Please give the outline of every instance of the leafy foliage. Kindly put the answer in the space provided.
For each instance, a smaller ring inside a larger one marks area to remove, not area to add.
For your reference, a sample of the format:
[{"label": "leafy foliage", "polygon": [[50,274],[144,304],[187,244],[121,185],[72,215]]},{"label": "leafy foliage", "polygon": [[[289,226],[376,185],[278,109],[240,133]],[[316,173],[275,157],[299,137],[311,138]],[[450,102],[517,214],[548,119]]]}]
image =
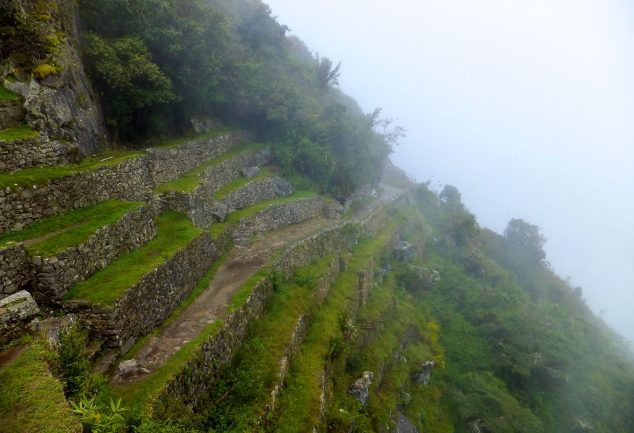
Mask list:
[{"label": "leafy foliage", "polygon": [[[457,226],[451,222],[472,217],[461,203],[458,189],[447,188],[438,196],[421,185],[414,195],[419,209],[431,225],[432,235],[427,238],[427,255],[421,265],[438,272],[439,280],[421,294],[441,326],[440,340],[445,349],[446,369],[436,376],[446,388],[445,392],[456,432],[534,432],[551,431],[576,433],[591,430],[597,432],[630,432],[633,428],[631,390],[634,385],[634,369],[622,341],[590,312],[579,296],[579,291],[556,276],[548,266],[542,247],[545,240],[536,226],[517,219],[511,221],[503,236],[472,225],[468,242],[444,242],[447,238],[455,240]],[[411,283],[406,273],[399,279],[404,286]]]},{"label": "leafy foliage", "polygon": [[51,0],[36,0],[25,2],[14,0],[0,0],[0,7],[1,12],[0,17],[0,58],[10,58],[19,66],[29,71],[33,70],[38,78],[44,78],[49,74],[59,72],[55,64],[55,57],[59,52],[65,38],[64,34],[57,26],[59,19],[58,3]]},{"label": "leafy foliage", "polygon": [[361,185],[375,182],[390,148],[404,131],[390,126],[390,120],[380,119],[380,110],[365,115],[354,101],[335,88],[340,74],[340,64],[335,65],[326,57],[314,57],[300,40],[286,36],[287,29],[272,18],[270,8],[259,0],[177,2],[173,0],[106,0],[98,2],[82,0],[79,7],[85,26],[85,55],[89,73],[101,95],[112,132],[121,140],[147,139],[163,134],[177,134],[187,130],[193,117],[215,117],[228,124],[237,124],[255,131],[262,139],[274,142],[278,162],[286,174],[301,173],[309,176],[320,189],[342,199]]}]

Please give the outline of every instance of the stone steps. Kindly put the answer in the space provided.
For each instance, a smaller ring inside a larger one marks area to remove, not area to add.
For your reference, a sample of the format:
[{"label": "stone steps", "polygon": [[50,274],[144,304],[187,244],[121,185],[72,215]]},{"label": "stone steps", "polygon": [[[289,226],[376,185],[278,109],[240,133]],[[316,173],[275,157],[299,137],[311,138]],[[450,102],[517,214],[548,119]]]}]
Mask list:
[{"label": "stone steps", "polygon": [[109,201],[54,217],[20,231],[10,232],[0,237],[0,298],[22,289],[28,289],[39,303],[49,304],[59,304],[69,287],[83,280],[103,268],[123,254],[133,250],[149,241],[155,234],[154,213],[148,206],[140,203],[130,202]]}]

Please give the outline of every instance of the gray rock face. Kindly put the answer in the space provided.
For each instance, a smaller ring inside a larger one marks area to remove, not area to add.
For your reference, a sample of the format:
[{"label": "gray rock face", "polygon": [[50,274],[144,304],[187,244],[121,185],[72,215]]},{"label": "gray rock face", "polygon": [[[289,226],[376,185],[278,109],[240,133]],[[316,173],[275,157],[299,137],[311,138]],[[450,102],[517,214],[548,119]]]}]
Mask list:
[{"label": "gray rock face", "polygon": [[417,383],[421,383],[425,385],[429,385],[430,380],[432,371],[435,366],[435,362],[432,360],[428,361],[425,361],[420,367],[413,375],[413,380]]},{"label": "gray rock face", "polygon": [[[64,33],[63,44],[54,61],[60,68],[58,74],[49,76],[39,82],[35,80],[10,82],[5,80],[5,86],[23,97],[24,101],[23,108],[26,122],[33,128],[54,139],[65,140],[76,143],[83,155],[91,155],[105,149],[107,144],[103,118],[100,107],[83,68],[77,47],[79,39],[77,24],[77,8],[75,2],[66,0],[58,0],[57,4],[60,20],[50,23]],[[3,77],[12,73],[20,78],[19,68],[5,62]]]},{"label": "gray rock face", "polygon": [[410,259],[416,254],[417,250],[416,246],[413,245],[409,242],[400,240],[396,242],[394,249],[396,258],[401,261],[405,261]]},{"label": "gray rock face", "polygon": [[394,433],[419,433],[419,432],[413,423],[406,417],[403,414],[399,413],[399,415]]},{"label": "gray rock face", "polygon": [[367,405],[369,398],[369,389],[372,383],[373,377],[373,373],[369,371],[366,371],[361,378],[357,379],[349,388],[348,392],[352,395],[363,405]]},{"label": "gray rock face", "polygon": [[5,344],[28,330],[29,323],[40,311],[37,304],[28,292],[22,290],[5,298],[0,301],[0,345]]},{"label": "gray rock face", "polygon": [[283,179],[279,178],[276,178],[275,183],[275,192],[277,196],[287,196],[292,194],[293,190],[292,185],[288,182]]},{"label": "gray rock face", "polygon": [[16,127],[20,125],[24,115],[22,104],[20,100],[0,100],[0,129]]},{"label": "gray rock face", "polygon": [[212,206],[212,211],[211,213],[215,221],[222,223],[225,220],[229,210],[228,206],[223,203],[221,203],[215,202]]}]

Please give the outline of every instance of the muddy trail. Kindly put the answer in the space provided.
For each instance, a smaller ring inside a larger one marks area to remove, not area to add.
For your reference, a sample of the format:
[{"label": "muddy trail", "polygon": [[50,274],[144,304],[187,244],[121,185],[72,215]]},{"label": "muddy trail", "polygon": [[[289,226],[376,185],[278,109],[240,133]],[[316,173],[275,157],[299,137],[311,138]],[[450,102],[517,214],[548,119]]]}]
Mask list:
[{"label": "muddy trail", "polygon": [[323,230],[341,223],[346,220],[361,220],[378,208],[396,199],[404,191],[384,186],[380,195],[345,220],[320,218],[289,226],[270,232],[253,241],[248,247],[232,247],[223,263],[219,266],[206,289],[162,331],[158,335],[151,337],[133,358],[136,362],[128,362],[125,368],[118,368],[112,379],[112,383],[119,386],[136,381],[150,374],[165,363],[186,344],[216,320],[224,319],[234,294],[251,276],[268,263],[273,255],[292,243],[299,241]]}]

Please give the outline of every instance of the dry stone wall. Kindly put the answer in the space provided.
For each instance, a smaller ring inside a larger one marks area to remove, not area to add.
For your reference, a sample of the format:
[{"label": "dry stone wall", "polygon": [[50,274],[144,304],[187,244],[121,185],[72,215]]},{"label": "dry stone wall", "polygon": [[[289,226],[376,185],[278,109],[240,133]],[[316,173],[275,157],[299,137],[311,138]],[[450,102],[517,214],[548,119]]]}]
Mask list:
[{"label": "dry stone wall", "polygon": [[165,320],[169,315],[188,295],[213,262],[219,257],[223,250],[223,245],[213,241],[208,233],[203,233],[185,248],[151,272],[147,274],[111,307],[98,306],[82,301],[69,301],[65,303],[65,309],[78,314],[93,333],[103,338],[108,347],[129,349],[137,338],[148,333]]},{"label": "dry stone wall", "polygon": [[0,299],[19,291],[27,286],[30,282],[32,278],[32,271],[30,259],[22,243],[5,247],[0,250]]},{"label": "dry stone wall", "polygon": [[59,304],[70,287],[84,280],[96,272],[104,268],[125,253],[129,252],[143,245],[156,236],[156,226],[154,222],[154,212],[148,207],[144,206],[140,208],[131,210],[115,223],[103,227],[83,243],[67,249],[52,257],[36,257],[32,259],[33,264],[34,286],[31,292],[38,303]]},{"label": "dry stone wall", "polygon": [[[163,322],[191,291],[210,266],[228,247],[234,234],[241,237],[247,237],[250,232],[246,233],[228,231],[217,239],[212,239],[208,231],[204,233],[173,257],[154,270],[145,275],[142,280],[133,286],[111,307],[98,306],[84,301],[68,301],[63,304],[64,309],[70,312],[78,313],[94,334],[103,338],[109,347],[129,348],[138,337],[146,334]],[[276,206],[287,207],[290,217],[285,219],[285,225],[303,221],[306,216],[323,211],[323,201],[315,199],[305,199]],[[263,217],[257,214],[243,222],[246,226],[250,219],[259,220]],[[269,225],[263,229],[280,227]]]},{"label": "dry stone wall", "polygon": [[220,155],[234,148],[249,138],[246,133],[238,131],[234,131],[221,134],[217,136],[209,138],[194,139],[183,145],[173,148],[151,148],[146,150],[146,157],[152,184],[157,185],[174,180],[187,172],[192,170],[205,161]]},{"label": "dry stone wall", "polygon": [[10,141],[4,141],[0,140],[0,172],[9,172],[32,167],[61,165],[75,163],[79,162],[81,156],[79,150],[74,144],[66,143],[56,140],[51,140],[46,136],[42,135],[37,137]]},{"label": "dry stone wall", "polygon": [[281,204],[275,204],[268,207],[252,216],[238,222],[235,226],[230,229],[231,234],[234,239],[244,238],[248,238],[252,236],[269,230],[273,230],[285,225],[296,224],[324,214],[326,205],[322,197],[318,197],[301,199]]},{"label": "dry stone wall", "polygon": [[145,155],[116,164],[52,180],[44,185],[20,186],[8,187],[0,190],[0,233],[12,229],[18,229],[42,218],[58,214],[71,209],[84,207],[110,199],[136,200],[150,202],[154,199],[152,189],[160,183],[170,181],[185,173],[206,159],[212,158],[240,143],[244,137],[241,132],[223,134],[217,137],[194,141],[176,149],[164,149],[152,150]]},{"label": "dry stone wall", "polygon": [[[273,291],[272,281],[268,278],[263,278],[254,288],[245,303],[226,318],[220,331],[203,344],[196,358],[183,368],[179,374],[168,383],[153,405],[155,413],[160,412],[162,402],[174,399],[192,407],[198,407],[210,386],[212,386],[222,368],[229,363],[246,336],[248,323],[262,312],[267,299]],[[384,210],[378,210],[362,221],[342,224],[330,230],[326,230],[292,245],[276,260],[272,267],[285,278],[290,278],[296,270],[316,259],[343,249],[352,247],[357,244],[362,236],[371,236],[379,231],[385,221]],[[339,261],[328,269],[334,275],[322,277],[322,283],[333,282],[338,272],[346,266]],[[321,296],[325,296],[328,290],[323,288]]]},{"label": "dry stone wall", "polygon": [[250,167],[259,166],[257,167],[268,165],[272,159],[271,148],[267,147],[258,151],[245,153],[221,162],[206,169],[201,175],[202,181],[200,185],[194,190],[193,195],[197,197],[210,197],[223,186],[240,177],[243,169]]},{"label": "dry stone wall", "polygon": [[[282,194],[278,194],[279,189],[277,187],[278,184],[284,181],[277,177],[273,177],[260,180],[256,180],[249,182],[241,188],[230,193],[225,197],[218,201],[217,205],[227,210],[228,213],[250,206],[262,201],[272,199],[278,196],[282,196]],[[288,192],[292,193],[292,189]]]}]

